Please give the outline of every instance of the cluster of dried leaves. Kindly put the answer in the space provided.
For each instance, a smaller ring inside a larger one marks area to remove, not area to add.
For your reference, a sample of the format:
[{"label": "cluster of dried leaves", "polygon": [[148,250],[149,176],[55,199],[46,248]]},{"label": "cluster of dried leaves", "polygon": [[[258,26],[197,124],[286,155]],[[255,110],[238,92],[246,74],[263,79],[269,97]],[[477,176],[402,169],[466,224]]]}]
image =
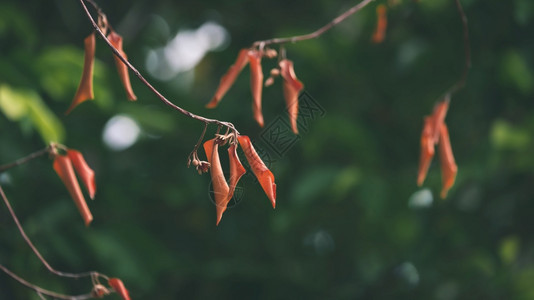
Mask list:
[{"label": "cluster of dried leaves", "polygon": [[444,121],[446,116],[450,100],[450,95],[447,95],[444,100],[439,102],[435,105],[432,115],[424,117],[424,125],[421,137],[421,152],[417,183],[420,187],[425,179],[433,157],[435,152],[435,145],[439,145],[439,152],[442,175],[442,185],[441,198],[446,198],[448,192],[454,183],[458,169],[453,155],[447,127]]},{"label": "cluster of dried leaves", "polygon": [[[252,108],[254,118],[260,127],[264,127],[264,120],[262,110],[262,94],[263,86],[269,86],[273,84],[275,78],[281,75],[283,79],[283,92],[293,132],[297,135],[298,97],[300,92],[303,88],[303,84],[297,78],[294,71],[292,61],[278,54],[276,50],[267,48],[263,49],[258,49],[252,48],[241,49],[235,62],[222,77],[218,87],[213,98],[205,107],[212,108],[216,107],[226,93],[234,83],[239,74],[246,65],[250,63],[250,84],[253,101]],[[261,63],[261,59],[264,57],[271,59],[278,56],[279,58],[278,66],[274,68],[270,71],[270,76],[264,83],[264,76]]]},{"label": "cluster of dried leaves", "polygon": [[[234,134],[234,133],[222,135],[216,135],[216,137],[205,142],[203,146],[208,162],[199,160],[195,150],[193,154],[193,158],[188,162],[193,164],[201,174],[209,171],[211,177],[217,216],[216,224],[219,224],[230,200],[234,195],[237,184],[246,171],[237,154],[237,147],[241,146],[251,170],[258,180],[261,186],[271,202],[274,209],[276,202],[276,186],[274,176],[261,159],[255,150],[248,136]],[[226,145],[228,143],[228,153],[230,168],[230,179],[227,181],[221,164],[218,150],[220,146]]]}]

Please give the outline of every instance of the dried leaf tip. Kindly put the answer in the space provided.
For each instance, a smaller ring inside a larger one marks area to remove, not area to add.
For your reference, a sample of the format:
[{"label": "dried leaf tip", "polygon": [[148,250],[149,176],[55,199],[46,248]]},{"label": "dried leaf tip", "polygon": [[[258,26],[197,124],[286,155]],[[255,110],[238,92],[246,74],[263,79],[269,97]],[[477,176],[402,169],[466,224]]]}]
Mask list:
[{"label": "dried leaf tip", "polygon": [[77,91],[72,102],[70,106],[67,110],[65,114],[69,114],[74,108],[86,100],[90,100],[94,98],[93,87],[93,72],[94,66],[95,48],[96,42],[95,35],[96,34],[92,33],[84,39],[84,63],[82,75]]},{"label": "dried leaf tip", "polygon": [[[114,58],[119,76],[122,83],[126,91],[127,97],[131,102],[137,99],[137,98],[132,89],[131,85],[127,66],[118,56],[114,55]],[[110,42],[126,60],[127,56],[123,50],[123,40],[121,36],[114,31],[112,29],[107,37]]]}]

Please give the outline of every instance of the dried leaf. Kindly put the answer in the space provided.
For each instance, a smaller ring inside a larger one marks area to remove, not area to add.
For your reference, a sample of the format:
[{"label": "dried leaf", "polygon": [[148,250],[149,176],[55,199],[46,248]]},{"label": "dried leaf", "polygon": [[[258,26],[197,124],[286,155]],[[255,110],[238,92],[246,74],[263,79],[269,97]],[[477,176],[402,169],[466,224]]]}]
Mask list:
[{"label": "dried leaf", "polygon": [[129,292],[128,291],[125,287],[122,281],[123,280],[121,280],[117,278],[110,278],[108,281],[108,283],[123,300],[130,300]]},{"label": "dried leaf", "polygon": [[248,56],[250,64],[250,80],[251,90],[253,98],[253,106],[252,104],[254,118],[260,127],[264,127],[264,123],[262,111],[262,97],[263,79],[263,75],[261,63],[261,59],[262,55],[260,51],[254,50],[248,51]]},{"label": "dried leaf", "polygon": [[71,161],[77,174],[79,175],[83,183],[89,194],[91,199],[93,199],[96,191],[95,176],[94,172],[88,165],[83,156],[80,152],[75,150],[70,149],[66,152]]},{"label": "dried leaf", "polygon": [[228,149],[230,168],[229,191],[226,204],[231,200],[234,194],[237,184],[242,176],[247,172],[241,163],[237,154],[237,144],[232,144]]},{"label": "dried leaf", "polygon": [[450,142],[448,130],[446,125],[442,124],[440,129],[440,133],[439,152],[442,175],[442,185],[441,198],[445,199],[449,190],[454,184],[458,168],[455,162]]},{"label": "dried leaf", "polygon": [[76,106],[83,102],[94,98],[93,87],[93,73],[94,65],[95,47],[96,41],[94,32],[84,39],[84,43],[85,53],[83,70],[82,75],[77,91],[71,104],[65,114],[69,114]]},{"label": "dried leaf", "polygon": [[221,219],[223,214],[227,207],[227,203],[229,191],[229,187],[224,176],[218,152],[218,145],[215,141],[215,139],[212,139],[205,142],[203,146],[210,164],[210,172],[215,199],[216,208],[217,216],[217,220],[216,224],[218,225]]},{"label": "dried leaf", "polygon": [[214,96],[210,102],[206,104],[206,108],[212,108],[216,107],[226,93],[234,83],[237,77],[242,70],[248,62],[248,49],[241,49],[235,62],[222,77],[219,84]]},{"label": "dried leaf", "polygon": [[281,75],[284,80],[283,87],[286,104],[289,114],[290,121],[292,129],[295,134],[298,134],[297,120],[298,114],[298,97],[300,92],[303,88],[303,84],[297,78],[295,74],[293,66],[293,62],[287,59],[282,59],[279,63],[281,71]]},{"label": "dried leaf", "polygon": [[[136,100],[137,98],[132,89],[127,65],[118,58],[118,56],[114,55],[114,58],[119,75],[122,83],[125,89],[128,99],[132,101]],[[127,56],[123,50],[123,41],[121,36],[114,31],[112,29],[107,37],[110,42],[119,52],[127,60]]]},{"label": "dried leaf", "polygon": [[240,145],[244,152],[246,158],[254,174],[271,202],[273,208],[275,208],[276,202],[276,187],[274,175],[272,173],[266,166],[261,159],[255,150],[248,136],[239,136],[238,139]]},{"label": "dried leaf", "polygon": [[69,192],[78,209],[84,220],[86,227],[90,224],[93,219],[92,215],[86,203],[77,180],[74,171],[71,161],[68,156],[56,155],[53,165],[54,169],[61,179]]},{"label": "dried leaf", "polygon": [[435,152],[434,146],[433,135],[433,120],[432,116],[428,116],[424,118],[424,125],[421,137],[421,150],[420,159],[417,182],[418,186],[422,185],[425,179],[431,162]]},{"label": "dried leaf", "polygon": [[385,5],[381,4],[379,5],[378,5],[376,9],[377,17],[377,21],[376,28],[373,34],[372,38],[372,42],[375,43],[382,43],[385,38],[385,36],[387,28],[387,9]]}]

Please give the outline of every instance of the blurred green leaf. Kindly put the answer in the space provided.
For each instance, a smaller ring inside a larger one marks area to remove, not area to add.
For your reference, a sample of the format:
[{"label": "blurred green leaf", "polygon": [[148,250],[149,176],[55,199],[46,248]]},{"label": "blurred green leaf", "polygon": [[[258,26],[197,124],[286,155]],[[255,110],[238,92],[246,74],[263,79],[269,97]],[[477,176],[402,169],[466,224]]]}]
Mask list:
[{"label": "blurred green leaf", "polygon": [[527,62],[520,53],[515,50],[508,50],[503,56],[501,62],[501,72],[500,70],[501,79],[503,82],[517,89],[524,94],[527,94],[533,91],[534,85],[534,77],[531,71],[528,66]]},{"label": "blurred green leaf", "polygon": [[519,251],[520,244],[520,241],[517,236],[510,236],[505,238],[501,241],[500,246],[499,252],[501,259],[504,263],[509,264],[513,263],[516,259],[517,255]]},{"label": "blurred green leaf", "polygon": [[25,95],[12,90],[10,87],[4,84],[5,85],[0,85],[0,110],[5,114],[7,118],[13,121],[17,121],[26,115],[28,111],[28,107]]},{"label": "blurred green leaf", "polygon": [[512,126],[507,122],[503,120],[498,120],[493,123],[490,135],[491,141],[494,146],[500,149],[521,150],[525,149],[531,141],[531,136],[528,131],[522,128]]}]

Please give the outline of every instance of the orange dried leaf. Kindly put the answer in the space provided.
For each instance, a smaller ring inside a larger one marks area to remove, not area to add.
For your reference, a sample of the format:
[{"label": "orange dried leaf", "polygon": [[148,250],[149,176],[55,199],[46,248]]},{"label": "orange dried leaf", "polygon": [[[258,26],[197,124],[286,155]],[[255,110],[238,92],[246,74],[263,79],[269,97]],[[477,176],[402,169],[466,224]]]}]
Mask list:
[{"label": "orange dried leaf", "polygon": [[254,174],[271,202],[273,208],[275,208],[276,202],[276,187],[274,175],[272,173],[266,166],[261,159],[255,150],[248,136],[239,136],[238,139],[240,145],[244,152],[246,158]]},{"label": "orange dried leaf", "polygon": [[206,104],[206,108],[212,108],[216,107],[226,93],[234,83],[237,77],[242,70],[248,62],[248,49],[241,49],[235,62],[222,77],[219,84],[214,96],[210,102]]},{"label": "orange dried leaf", "polygon": [[[125,89],[128,99],[132,101],[136,100],[137,98],[132,89],[127,65],[122,61],[117,57],[119,56],[114,55],[114,58],[119,75],[122,83]],[[121,36],[114,31],[110,31],[110,33],[107,37],[110,42],[119,52],[127,60],[127,56],[123,50],[123,41]]]},{"label": "orange dried leaf", "polygon": [[228,149],[230,168],[229,191],[226,203],[230,201],[233,196],[238,182],[242,176],[247,172],[241,163],[237,154],[237,145],[233,143]]},{"label": "orange dried leaf", "polygon": [[83,70],[82,75],[77,91],[71,104],[65,114],[69,114],[76,106],[83,102],[94,98],[93,89],[93,72],[94,66],[95,46],[96,42],[94,32],[84,39],[84,43],[85,53]]},{"label": "orange dried leaf", "polygon": [[70,149],[66,152],[71,161],[77,174],[79,175],[83,183],[89,194],[91,199],[94,199],[94,197],[96,190],[95,177],[94,172],[88,165],[83,156],[80,152],[75,150]]},{"label": "orange dried leaf", "polygon": [[300,92],[303,88],[302,82],[298,80],[296,76],[294,71],[293,62],[287,59],[282,59],[279,63],[281,71],[281,75],[284,80],[283,84],[284,94],[286,104],[289,114],[290,121],[292,129],[295,134],[298,134],[297,120],[298,114],[298,97]]},{"label": "orange dried leaf", "polygon": [[251,90],[253,98],[253,106],[252,104],[254,118],[261,128],[264,126],[264,123],[262,111],[262,101],[263,75],[261,63],[261,59],[262,55],[260,51],[254,50],[249,50],[248,53],[248,57],[250,64],[250,80]]},{"label": "orange dried leaf", "polygon": [[424,118],[424,125],[421,137],[421,151],[417,182],[418,186],[422,185],[425,179],[431,162],[435,152],[434,146],[433,135],[433,118],[430,116]]},{"label": "orange dried leaf", "polygon": [[458,168],[455,162],[450,142],[448,130],[446,125],[442,124],[440,129],[440,133],[439,152],[442,175],[442,185],[441,198],[446,198],[447,194],[450,189],[454,184]]},{"label": "orange dried leaf", "polygon": [[379,5],[378,5],[376,9],[377,17],[377,25],[372,37],[372,42],[375,43],[382,43],[385,38],[385,36],[387,28],[387,9],[385,5],[381,4]]},{"label": "orange dried leaf", "polygon": [[117,278],[110,278],[108,281],[108,283],[123,300],[130,300],[129,292],[128,291],[125,287],[122,281],[123,280],[121,280]]},{"label": "orange dried leaf", "polygon": [[218,152],[218,145],[215,141],[215,138],[207,141],[203,144],[210,166],[210,172],[215,199],[216,208],[217,216],[217,220],[216,224],[218,225],[221,219],[223,214],[227,207],[227,203],[229,191],[229,187],[224,176]]},{"label": "orange dried leaf", "polygon": [[54,169],[61,179],[69,192],[78,209],[84,220],[86,227],[90,224],[93,218],[91,213],[84,198],[77,180],[74,171],[71,161],[68,156],[56,155],[53,165]]},{"label": "orange dried leaf", "polygon": [[434,108],[432,117],[433,119],[433,139],[435,145],[439,142],[440,131],[445,119],[450,101],[449,95],[447,95],[444,100],[437,103]]}]

